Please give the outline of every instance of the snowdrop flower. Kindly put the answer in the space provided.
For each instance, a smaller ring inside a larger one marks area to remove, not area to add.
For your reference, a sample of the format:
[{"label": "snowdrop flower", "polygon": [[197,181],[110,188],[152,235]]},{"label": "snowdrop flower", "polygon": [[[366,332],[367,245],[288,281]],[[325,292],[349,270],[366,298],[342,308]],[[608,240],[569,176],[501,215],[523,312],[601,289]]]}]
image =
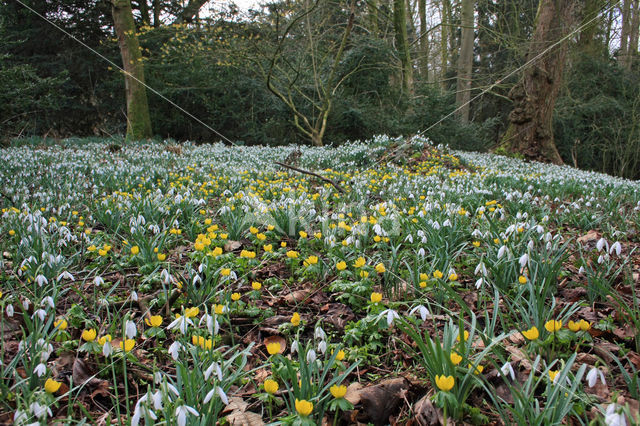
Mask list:
[{"label": "snowdrop flower", "polygon": [[8,304],[6,308],[6,313],[9,318],[12,318],[14,314],[14,309],[12,304]]},{"label": "snowdrop flower", "polygon": [[136,326],[134,322],[130,320],[127,320],[125,324],[125,334],[128,339],[132,339],[136,336],[137,332]]},{"label": "snowdrop flower", "polygon": [[39,404],[38,402],[34,402],[30,405],[30,409],[32,413],[36,418],[40,418],[45,417],[46,419],[47,413],[50,417],[52,416],[52,412],[50,408],[48,406]]},{"label": "snowdrop flower", "polygon": [[483,261],[481,261],[476,267],[474,271],[474,274],[477,275],[481,272],[482,272],[482,275],[487,275],[487,272],[486,267]]},{"label": "snowdrop flower", "polygon": [[35,280],[41,288],[44,284],[48,284],[48,281],[46,277],[45,278],[42,274],[38,274],[40,275],[36,276]]},{"label": "snowdrop flower", "polygon": [[175,413],[177,421],[178,426],[186,426],[186,418],[188,414],[198,417],[199,413],[193,408],[189,406],[185,405],[181,405],[176,408]]},{"label": "snowdrop flower", "polygon": [[178,360],[179,352],[182,348],[182,346],[178,341],[174,341],[170,346],[168,349],[168,353],[171,355],[174,360]]},{"label": "snowdrop flower", "polygon": [[205,380],[209,380],[208,379],[214,370],[215,370],[218,378],[221,382],[223,380],[221,368],[217,362],[214,362],[205,370],[204,375]]},{"label": "snowdrop flower", "polygon": [[292,354],[295,354],[298,350],[298,341],[296,340],[291,344],[291,348],[290,349]]},{"label": "snowdrop flower", "polygon": [[615,252],[617,256],[620,256],[621,252],[621,246],[620,242],[615,242],[610,248],[609,253],[612,254]]},{"label": "snowdrop flower", "polygon": [[409,243],[413,243],[413,236],[410,234],[409,233],[405,239],[405,243],[407,240]]},{"label": "snowdrop flower", "polygon": [[512,380],[515,380],[515,373],[512,366],[510,362],[506,362],[501,368],[501,372],[503,376],[508,377],[506,376],[510,376]]},{"label": "snowdrop flower", "polygon": [[317,327],[315,328],[314,337],[317,339],[325,340],[326,339],[326,335],[322,328],[321,327]]},{"label": "snowdrop flower", "polygon": [[42,377],[46,372],[46,365],[42,363],[40,363],[34,368],[34,372],[38,377]]},{"label": "snowdrop flower", "polygon": [[307,363],[311,364],[311,363],[315,362],[316,358],[316,354],[314,350],[312,349],[311,348],[308,352],[306,357]]},{"label": "snowdrop flower", "polygon": [[57,281],[61,281],[63,279],[67,279],[71,281],[75,281],[75,280],[74,276],[69,273],[68,271],[64,271],[57,277]]},{"label": "snowdrop flower", "polygon": [[318,349],[323,355],[326,351],[327,347],[326,341],[322,340],[318,345]]},{"label": "snowdrop flower", "polygon": [[207,404],[213,397],[215,393],[217,393],[221,399],[224,404],[228,406],[229,402],[228,398],[223,389],[219,386],[216,386],[210,390],[205,397],[203,401],[204,404]]},{"label": "snowdrop flower", "polygon": [[37,316],[40,320],[40,321],[44,321],[44,320],[46,316],[46,311],[42,309],[37,309],[32,316],[32,318],[33,318]]},{"label": "snowdrop flower", "polygon": [[163,408],[163,404],[162,393],[158,390],[156,390],[152,396],[153,406],[154,404],[154,409],[159,410]]},{"label": "snowdrop flower", "polygon": [[626,426],[626,422],[624,414],[617,413],[616,411],[618,408],[617,404],[613,403],[607,407],[605,415],[605,422],[607,426]]},{"label": "snowdrop flower", "polygon": [[423,305],[419,305],[415,307],[410,310],[409,315],[413,315],[417,312],[419,312],[420,316],[423,321],[426,321],[427,317],[429,313],[428,309],[424,306]]},{"label": "snowdrop flower", "polygon": [[519,262],[521,268],[524,268],[527,264],[529,260],[529,258],[528,254],[525,253],[520,257]]},{"label": "snowdrop flower", "polygon": [[96,276],[93,281],[94,285],[99,286],[97,287],[104,285],[104,281],[102,277],[98,276]]},{"label": "snowdrop flower", "polygon": [[483,284],[483,282],[484,282],[482,277],[478,279],[475,283],[475,285],[476,289],[480,289]]},{"label": "snowdrop flower", "polygon": [[452,226],[450,220],[448,219],[444,221],[442,225],[444,227],[450,227]]},{"label": "snowdrop flower", "polygon": [[111,356],[112,352],[113,352],[113,348],[110,342],[111,341],[105,340],[105,343],[103,344],[102,351],[103,356],[107,357]]},{"label": "snowdrop flower", "polygon": [[606,245],[606,249],[609,250],[609,246],[607,242],[604,238],[600,238],[597,243],[596,246],[596,247],[599,252],[602,251],[605,247]]},{"label": "snowdrop flower", "polygon": [[386,315],[387,326],[391,326],[392,325],[394,320],[399,318],[398,314],[395,310],[391,309],[387,309],[383,311],[378,315],[378,319],[382,318],[381,317]]},{"label": "snowdrop flower", "polygon": [[163,269],[161,272],[160,276],[162,280],[165,285],[169,284],[171,281],[171,277],[169,273],[166,269]]},{"label": "snowdrop flower", "polygon": [[14,423],[15,424],[20,424],[27,421],[28,417],[27,413],[23,411],[19,410],[16,410],[13,417]]},{"label": "snowdrop flower", "polygon": [[204,314],[201,318],[199,322],[200,327],[203,323],[206,323],[207,328],[210,334],[217,335],[219,331],[219,324],[217,320],[212,316],[208,314]]},{"label": "snowdrop flower", "polygon": [[201,277],[197,274],[193,277],[192,284],[194,287],[199,281],[201,284],[202,280]]},{"label": "snowdrop flower", "polygon": [[418,250],[417,255],[420,257],[425,257],[426,253],[424,248],[422,247]]},{"label": "snowdrop flower", "polygon": [[46,296],[43,300],[42,299],[41,306],[45,306],[48,305],[51,309],[55,308],[55,305],[52,297],[51,296]]},{"label": "snowdrop flower", "polygon": [[136,291],[132,291],[131,296],[131,300],[135,302],[139,301],[138,300],[138,295]]},{"label": "snowdrop flower", "polygon": [[499,250],[497,256],[499,260],[505,253],[507,249],[505,245],[502,245]]},{"label": "snowdrop flower", "polygon": [[175,328],[179,329],[182,334],[186,334],[187,329],[189,324],[190,325],[194,325],[190,318],[189,318],[185,315],[181,315],[169,324],[167,328],[170,330]]},{"label": "snowdrop flower", "polygon": [[593,367],[589,372],[586,377],[589,387],[594,387],[597,382],[599,378],[602,383],[606,385],[606,383],[604,375],[601,370],[596,367]]}]

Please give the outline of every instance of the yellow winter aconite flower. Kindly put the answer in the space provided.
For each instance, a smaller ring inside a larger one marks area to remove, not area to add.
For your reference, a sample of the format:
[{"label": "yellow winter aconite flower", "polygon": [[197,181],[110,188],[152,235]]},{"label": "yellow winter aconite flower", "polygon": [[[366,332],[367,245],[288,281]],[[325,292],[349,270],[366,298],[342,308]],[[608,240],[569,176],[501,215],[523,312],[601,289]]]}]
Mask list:
[{"label": "yellow winter aconite flower", "polygon": [[346,269],[347,267],[347,266],[346,262],[342,261],[341,261],[336,264],[336,267],[338,271],[342,271]]},{"label": "yellow winter aconite flower", "polygon": [[551,381],[554,382],[559,372],[558,370],[549,370],[548,374]]},{"label": "yellow winter aconite flower", "polygon": [[386,270],[386,269],[383,263],[378,263],[375,267],[376,272],[380,274],[384,273]]},{"label": "yellow winter aconite flower", "polygon": [[216,315],[220,315],[224,313],[225,311],[225,306],[220,304],[215,304],[214,307],[214,312]]},{"label": "yellow winter aconite flower", "polygon": [[269,343],[266,345],[267,351],[270,354],[268,355],[273,355],[279,353],[281,349],[281,346],[279,342],[271,342],[273,343]]},{"label": "yellow winter aconite flower", "polygon": [[[59,330],[63,330],[67,329],[68,325],[67,321],[66,320],[62,318],[63,319],[58,319],[58,320],[54,322],[54,327],[58,328]],[[0,298],[2,293],[0,291]]]},{"label": "yellow winter aconite flower", "polygon": [[95,340],[97,334],[95,329],[91,328],[92,329],[84,330],[83,331],[81,335],[82,339],[88,342],[91,342]]},{"label": "yellow winter aconite flower", "polygon": [[342,398],[346,395],[347,391],[347,387],[344,385],[334,385],[330,387],[330,392],[334,398],[338,399]]},{"label": "yellow winter aconite flower", "polygon": [[273,248],[272,244],[267,244],[263,246],[263,250],[266,252],[272,252],[273,250]]},{"label": "yellow winter aconite flower", "polygon": [[145,322],[148,326],[153,327],[158,327],[162,324],[163,320],[162,316],[158,315],[154,315],[156,316],[151,316],[147,318],[145,318]]},{"label": "yellow winter aconite flower", "polygon": [[[482,365],[478,365],[475,370],[474,373],[474,374],[478,375],[481,374],[484,368]],[[473,367],[473,365],[471,364],[468,365],[469,369],[472,369]]]},{"label": "yellow winter aconite flower", "polygon": [[459,278],[458,277],[456,273],[451,273],[453,274],[450,274],[448,278],[449,278],[450,281],[455,281]]},{"label": "yellow winter aconite flower", "polygon": [[274,394],[278,391],[279,387],[278,383],[275,381],[271,379],[267,379],[264,383],[264,391],[270,394]]},{"label": "yellow winter aconite flower", "polygon": [[197,316],[199,313],[199,308],[197,307],[192,307],[185,309],[185,313],[184,313],[187,318],[191,318]]},{"label": "yellow winter aconite flower", "polygon": [[450,376],[438,375],[435,377],[436,385],[440,390],[447,392],[450,391],[453,387],[455,383],[455,380],[453,376]]},{"label": "yellow winter aconite flower", "polygon": [[454,365],[458,365],[462,360],[463,359],[462,356],[455,352],[452,352],[450,355],[450,359],[451,361]]},{"label": "yellow winter aconite flower", "polygon": [[91,245],[86,249],[90,252],[93,252],[97,250],[96,246],[95,245]]},{"label": "yellow winter aconite flower", "polygon": [[308,234],[304,231],[299,231],[299,234],[300,238],[306,239],[308,236]]},{"label": "yellow winter aconite flower", "polygon": [[233,292],[235,293],[232,293],[231,298],[232,301],[236,301],[240,300],[241,296],[241,294],[237,292]]},{"label": "yellow winter aconite flower", "polygon": [[526,276],[520,275],[522,276],[519,276],[518,280],[520,284],[525,284],[527,283],[527,279]]},{"label": "yellow winter aconite flower", "polygon": [[343,350],[339,350],[336,355],[336,358],[334,358],[338,361],[342,361],[345,357],[345,352]]},{"label": "yellow winter aconite flower", "polygon": [[266,235],[262,233],[258,233],[257,235],[256,233],[256,237],[259,241],[263,241],[266,240]]},{"label": "yellow winter aconite flower", "polygon": [[304,264],[306,266],[314,265],[318,263],[318,257],[314,255],[312,255],[305,259]]},{"label": "yellow winter aconite flower", "polygon": [[478,241],[473,241],[472,244],[474,247],[478,247],[480,246],[480,242]]},{"label": "yellow winter aconite flower", "polygon": [[48,378],[44,384],[44,388],[47,393],[53,394],[57,392],[60,388],[62,383],[50,378]]},{"label": "yellow winter aconite flower", "polygon": [[14,236],[15,234],[15,230],[11,229],[10,231],[9,229],[9,234],[10,236]]},{"label": "yellow winter aconite flower", "polygon": [[130,247],[130,251],[132,255],[136,255],[138,254],[140,250],[138,246],[137,245]]},{"label": "yellow winter aconite flower", "polygon": [[443,273],[441,271],[437,270],[433,273],[434,278],[439,279],[441,279],[443,277]]},{"label": "yellow winter aconite flower", "polygon": [[300,324],[301,320],[299,313],[296,312],[292,315],[291,322],[293,326],[297,326]]},{"label": "yellow winter aconite flower", "polygon": [[223,276],[229,276],[231,272],[231,269],[229,268],[222,268],[220,271],[220,275]]},{"label": "yellow winter aconite flower", "polygon": [[461,334],[464,342],[465,341],[469,338],[469,332],[466,330],[464,330],[464,331],[460,333],[456,336],[456,340],[460,342]]},{"label": "yellow winter aconite flower", "polygon": [[588,331],[591,327],[591,323],[583,319],[582,318],[579,322],[580,328],[583,331]]},{"label": "yellow winter aconite flower", "polygon": [[158,253],[157,255],[157,259],[160,261],[164,261],[166,259],[167,255],[163,253]]},{"label": "yellow winter aconite flower", "polygon": [[357,258],[353,265],[355,268],[359,268],[363,267],[366,263],[366,259],[364,257],[360,257],[358,258]]},{"label": "yellow winter aconite flower", "polygon": [[293,259],[298,258],[299,255],[297,251],[291,250],[289,251],[287,251],[286,254],[287,257]]},{"label": "yellow winter aconite flower", "polygon": [[539,335],[539,332],[536,326],[534,326],[529,329],[521,332],[521,333],[526,339],[530,340],[534,340],[538,339]]},{"label": "yellow winter aconite flower", "polygon": [[126,352],[130,352],[133,348],[135,345],[135,340],[133,339],[124,339],[126,340],[120,342],[119,345],[120,349],[124,350]]},{"label": "yellow winter aconite flower", "polygon": [[580,331],[580,326],[579,322],[575,322],[571,320],[570,320],[567,325],[567,326],[571,331],[576,332]]},{"label": "yellow winter aconite flower", "polygon": [[203,251],[205,247],[204,243],[197,241],[194,245],[194,249],[197,251]]},{"label": "yellow winter aconite flower", "polygon": [[559,331],[562,327],[562,322],[557,320],[550,320],[545,323],[545,328],[548,332],[553,333]]},{"label": "yellow winter aconite flower", "polygon": [[250,233],[253,234],[257,234],[259,232],[258,228],[257,228],[253,226],[252,225],[249,229]]},{"label": "yellow winter aconite flower", "polygon": [[420,281],[427,281],[429,278],[428,274],[424,273],[420,273],[419,277]]},{"label": "yellow winter aconite flower", "polygon": [[300,400],[296,399],[295,402],[295,407],[298,414],[304,417],[308,416],[312,413],[313,409],[313,403],[310,402],[306,400]]},{"label": "yellow winter aconite flower", "polygon": [[374,293],[371,293],[370,299],[372,303],[379,303],[382,299],[382,294],[377,292],[372,292]]},{"label": "yellow winter aconite flower", "polygon": [[256,257],[256,253],[253,251],[246,250],[242,250],[240,254],[240,257],[247,258],[254,258]]},{"label": "yellow winter aconite flower", "polygon": [[101,345],[103,345],[108,342],[111,342],[112,338],[110,334],[108,334],[103,336],[99,338],[98,339],[98,343]]},{"label": "yellow winter aconite flower", "polygon": [[252,281],[252,289],[256,291],[260,290],[262,288],[262,284],[259,282],[254,281],[253,283]]}]

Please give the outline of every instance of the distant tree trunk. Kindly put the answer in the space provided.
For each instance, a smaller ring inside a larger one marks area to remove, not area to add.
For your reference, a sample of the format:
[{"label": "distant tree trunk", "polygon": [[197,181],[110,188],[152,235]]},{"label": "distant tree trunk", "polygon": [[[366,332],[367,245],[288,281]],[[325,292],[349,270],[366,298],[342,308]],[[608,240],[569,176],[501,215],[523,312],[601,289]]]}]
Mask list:
[{"label": "distant tree trunk", "polygon": [[[513,102],[513,108],[509,116],[509,126],[503,138],[501,145],[509,151],[522,154],[528,159],[561,164],[563,163],[554,141],[552,126],[553,110],[562,82],[568,43],[565,41],[537,59],[533,64],[526,68],[520,82],[513,87],[509,94]],[[568,35],[576,19],[582,0],[540,0],[534,33],[528,51],[527,60],[532,60],[552,45]]]},{"label": "distant tree trunk", "polygon": [[368,12],[368,28],[372,35],[377,36],[379,35],[378,12],[378,4],[377,0],[371,0],[367,2]]},{"label": "distant tree trunk", "polygon": [[144,70],[142,62],[142,56],[136,34],[136,30],[132,12],[130,0],[112,0],[112,13],[125,73],[125,81],[127,112],[127,137],[136,140],[152,137],[152,132],[146,90],[144,84]]},{"label": "distant tree trunk", "polygon": [[450,0],[442,0],[441,9],[441,47],[441,82],[443,88],[447,88],[448,84],[446,80],[446,76],[448,71],[449,59],[449,48],[448,44],[449,40],[449,35],[451,23],[451,7]]},{"label": "distant tree trunk", "polygon": [[412,67],[407,32],[407,26],[405,2],[404,0],[394,0],[394,24],[396,43],[401,63],[401,79],[403,92],[407,93],[411,91],[413,76]]},{"label": "distant tree trunk", "polygon": [[624,0],[621,13],[622,23],[619,54],[618,55],[618,59],[621,65],[626,68],[630,67],[629,52],[629,41],[631,26],[631,10],[632,12],[631,4],[632,0]]},{"label": "distant tree trunk", "polygon": [[458,115],[461,121],[465,123],[469,121],[470,109],[469,103],[471,96],[474,34],[474,0],[463,0],[461,6],[461,14],[462,32],[460,52],[458,59],[457,88],[456,99],[456,103],[460,108]]},{"label": "distant tree trunk", "polygon": [[424,81],[429,81],[429,41],[426,17],[426,0],[418,0],[418,10],[420,22],[420,38],[419,42],[420,50],[419,60],[420,66],[420,73]]},{"label": "distant tree trunk", "polygon": [[628,50],[629,60],[629,66],[630,68],[633,60],[637,55],[638,53],[638,47],[640,27],[640,0],[634,0],[632,6],[632,13],[630,33]]},{"label": "distant tree trunk", "polygon": [[144,25],[150,25],[150,12],[149,7],[147,3],[147,0],[139,0],[139,10],[141,14],[141,18],[143,26]]},{"label": "distant tree trunk", "polygon": [[182,11],[173,22],[175,24],[188,23],[192,22],[194,18],[198,13],[201,8],[206,4],[208,0],[189,0],[189,1]]},{"label": "distant tree trunk", "polygon": [[161,0],[153,0],[153,18],[154,16],[153,25],[156,29],[160,26],[161,22],[160,17],[162,4],[161,6]]},{"label": "distant tree trunk", "polygon": [[582,21],[582,29],[578,41],[578,47],[580,51],[593,54],[602,52],[601,45],[595,43],[595,36],[598,31],[598,27],[600,23],[598,19],[593,19],[598,16],[602,7],[606,5],[606,0],[585,0]]}]

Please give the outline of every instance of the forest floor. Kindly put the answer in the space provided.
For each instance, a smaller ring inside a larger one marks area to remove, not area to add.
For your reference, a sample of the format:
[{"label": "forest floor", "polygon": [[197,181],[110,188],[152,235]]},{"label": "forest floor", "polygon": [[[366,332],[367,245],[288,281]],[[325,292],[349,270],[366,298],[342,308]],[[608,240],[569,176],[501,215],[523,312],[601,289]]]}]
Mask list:
[{"label": "forest floor", "polygon": [[[606,424],[637,423],[640,394],[640,183],[571,168],[532,163],[490,154],[454,152],[419,138],[409,140],[378,137],[371,141],[331,148],[267,147],[149,143],[121,144],[106,140],[25,141],[0,151],[0,250],[0,336],[0,423],[132,423],[261,425],[266,423],[293,424]],[[275,165],[280,161],[315,173],[332,182]]]}]

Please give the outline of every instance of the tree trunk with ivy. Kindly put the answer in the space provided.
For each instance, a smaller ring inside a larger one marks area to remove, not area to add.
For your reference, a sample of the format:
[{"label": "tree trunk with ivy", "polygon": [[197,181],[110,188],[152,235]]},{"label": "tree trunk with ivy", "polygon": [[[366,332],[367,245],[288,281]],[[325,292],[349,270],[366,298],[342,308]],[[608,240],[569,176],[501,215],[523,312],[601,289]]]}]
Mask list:
[{"label": "tree trunk with ivy", "polygon": [[458,58],[457,87],[456,94],[456,103],[459,107],[458,116],[463,123],[468,123],[470,115],[470,106],[472,79],[473,53],[474,41],[474,0],[463,0],[461,4],[461,13],[462,33],[460,51]]},{"label": "tree trunk with ivy", "polygon": [[144,70],[141,51],[136,34],[136,30],[130,0],[112,0],[112,12],[114,24],[123,63],[123,67],[125,74],[125,82],[127,113],[127,138],[135,141],[152,137],[152,131],[146,89],[144,85]]},{"label": "tree trunk with ivy", "polygon": [[409,47],[407,28],[406,9],[404,0],[394,0],[393,4],[394,8],[393,14],[395,35],[396,45],[401,65],[400,69],[402,90],[406,93],[410,92],[413,84],[413,73]]},{"label": "tree trunk with ivy", "polygon": [[534,33],[528,50],[527,61],[535,60],[524,71],[523,77],[511,90],[509,96],[513,102],[513,108],[509,116],[509,125],[500,146],[510,152],[520,154],[528,159],[559,164],[564,163],[555,144],[552,127],[552,120],[555,103],[562,84],[568,46],[566,40],[545,53],[545,51],[568,35],[577,19],[582,0],[540,0]]}]

